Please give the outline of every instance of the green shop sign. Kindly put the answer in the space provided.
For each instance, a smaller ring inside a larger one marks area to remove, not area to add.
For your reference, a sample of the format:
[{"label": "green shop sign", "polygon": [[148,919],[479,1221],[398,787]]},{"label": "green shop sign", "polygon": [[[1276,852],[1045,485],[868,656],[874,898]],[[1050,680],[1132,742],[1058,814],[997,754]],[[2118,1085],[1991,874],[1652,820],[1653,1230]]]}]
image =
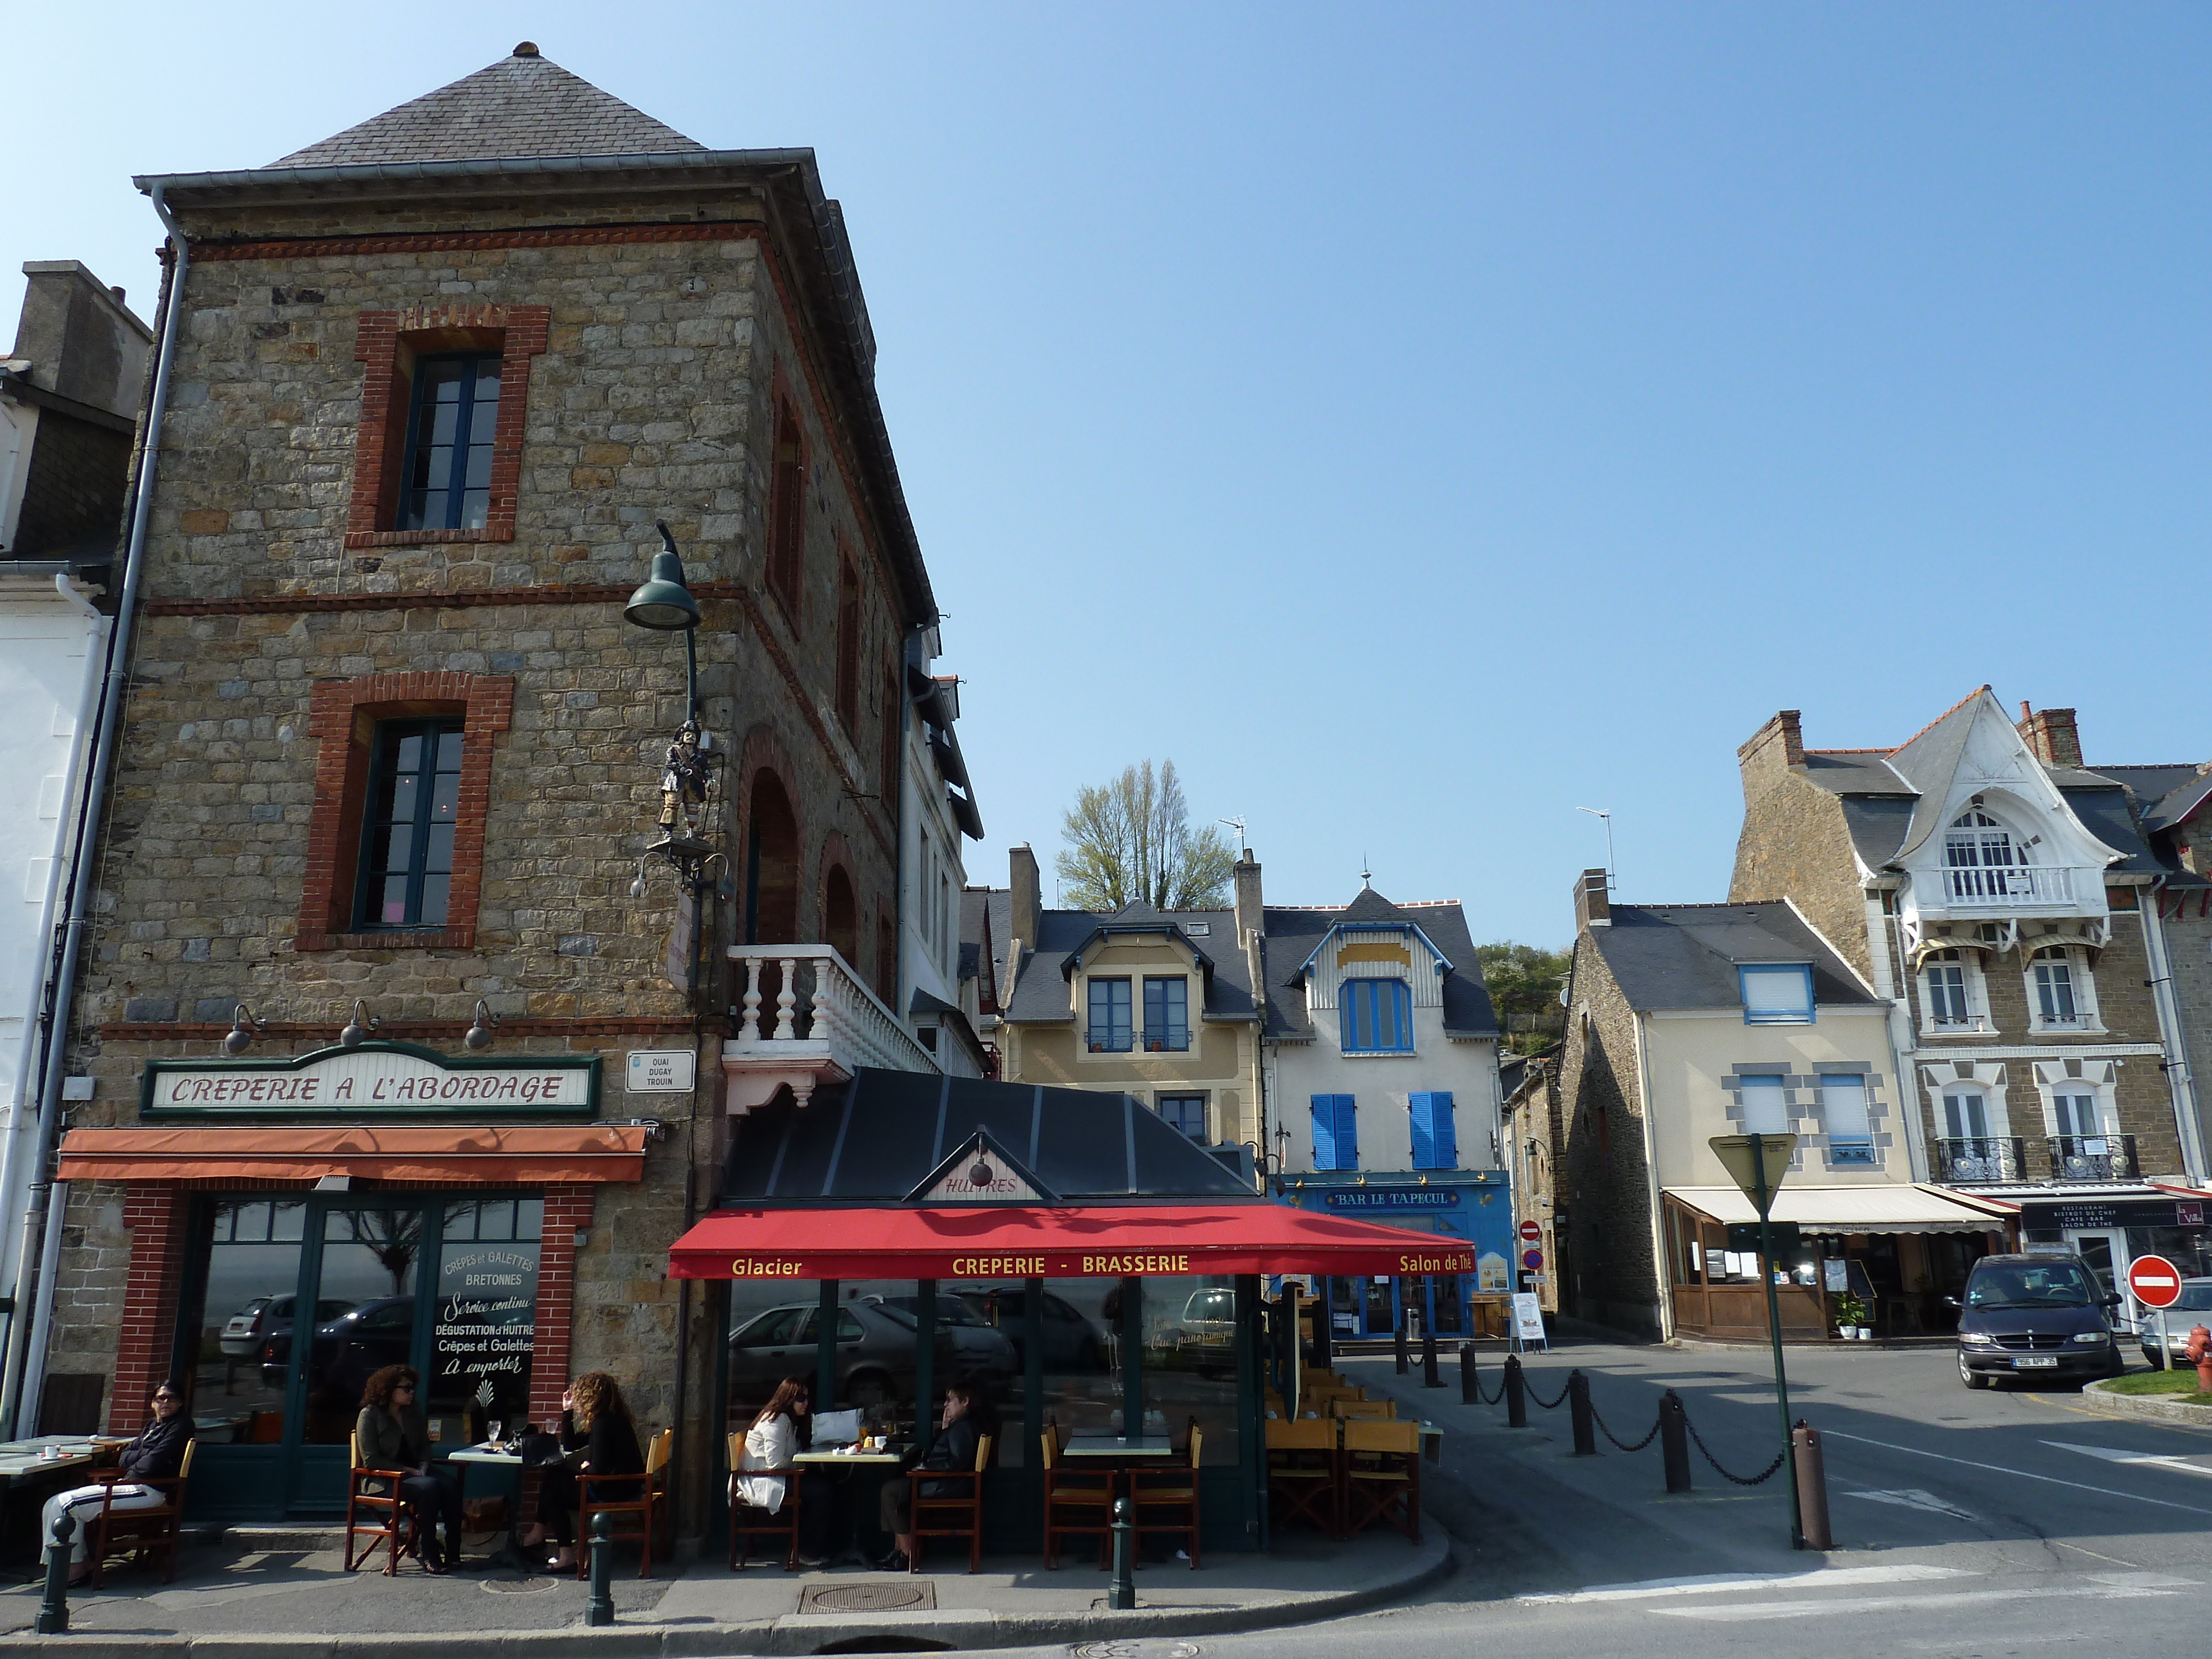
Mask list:
[{"label": "green shop sign", "polygon": [[590,1118],[599,1103],[599,1056],[452,1058],[424,1048],[390,1042],[367,1042],[356,1048],[334,1047],[290,1058],[265,1060],[149,1060],[143,1079],[141,1116],[150,1121],[236,1121],[286,1119],[396,1121],[498,1118]]}]

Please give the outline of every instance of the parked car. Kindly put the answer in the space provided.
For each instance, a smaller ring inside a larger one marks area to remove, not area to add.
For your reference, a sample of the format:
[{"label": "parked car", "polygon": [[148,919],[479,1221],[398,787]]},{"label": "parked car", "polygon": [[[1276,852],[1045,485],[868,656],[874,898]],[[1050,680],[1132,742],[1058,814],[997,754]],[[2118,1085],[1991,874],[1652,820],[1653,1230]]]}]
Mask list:
[{"label": "parked car", "polygon": [[2157,1348],[2158,1312],[2146,1308],[2138,1324],[2138,1338],[2146,1363],[2156,1369],[2183,1367],[2188,1364],[2185,1352],[2190,1329],[2199,1323],[2212,1326],[2212,1276],[2185,1279],[2179,1300],[2165,1311],[2166,1341],[2169,1357],[2165,1365],[2161,1365]]},{"label": "parked car", "polygon": [[[386,1364],[407,1363],[411,1358],[417,1297],[410,1294],[375,1299],[356,1305],[340,1303],[319,1304],[340,1309],[337,1316],[316,1326],[308,1360],[319,1389],[335,1398],[357,1400],[370,1375]],[[289,1325],[264,1343],[262,1371],[264,1382],[281,1387],[289,1369],[292,1333]]]},{"label": "parked car", "polygon": [[2002,1255],[1984,1257],[1975,1264],[1959,1305],[1960,1310],[1957,1355],[1960,1379],[1969,1388],[1988,1388],[1996,1378],[2014,1376],[2082,1380],[2116,1375],[2125,1369],[2108,1316],[2120,1297],[2105,1291],[2078,1257]]},{"label": "parked car", "polygon": [[[1109,1369],[1109,1346],[1104,1334],[1081,1312],[1064,1298],[1048,1291],[1041,1293],[1044,1367],[1050,1373],[1103,1373]],[[1027,1287],[1016,1285],[957,1293],[981,1323],[995,1326],[1012,1345],[1018,1369],[1026,1364]]]},{"label": "parked car", "polygon": [[1188,1295],[1178,1317],[1160,1329],[1153,1346],[1166,1351],[1170,1364],[1182,1369],[1208,1374],[1233,1375],[1237,1368],[1235,1294],[1231,1288],[1214,1286],[1198,1289]]},{"label": "parked car", "polygon": [[[842,1304],[837,1310],[835,1405],[866,1408],[915,1402],[917,1381],[917,1297],[864,1297]],[[764,1400],[781,1376],[793,1375],[811,1377],[816,1373],[820,1309],[815,1304],[794,1304],[765,1310],[732,1334],[728,1340],[731,1388],[739,1398]],[[934,1299],[933,1377],[939,1388],[963,1374],[981,1373],[1005,1385],[1020,1372],[1014,1346],[1001,1332],[989,1327],[959,1297],[942,1293]]]},{"label": "parked car", "polygon": [[[295,1296],[289,1294],[256,1297],[228,1320],[219,1336],[220,1351],[229,1358],[253,1358],[270,1337],[282,1334],[288,1337],[293,1322]],[[319,1323],[340,1316],[356,1305],[349,1300],[331,1298],[318,1301],[316,1316]]]}]

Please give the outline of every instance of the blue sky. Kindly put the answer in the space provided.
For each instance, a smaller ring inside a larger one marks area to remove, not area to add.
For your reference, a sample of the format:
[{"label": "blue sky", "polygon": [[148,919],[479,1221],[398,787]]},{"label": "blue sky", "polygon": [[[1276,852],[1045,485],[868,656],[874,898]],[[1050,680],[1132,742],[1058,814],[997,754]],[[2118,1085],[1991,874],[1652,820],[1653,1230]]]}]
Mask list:
[{"label": "blue sky", "polygon": [[1604,857],[1593,805],[1614,811],[1623,897],[1679,902],[1724,897],[1740,806],[1733,750],[1778,708],[1801,708],[1815,747],[1897,743],[1984,679],[2008,702],[2077,706],[2091,763],[2212,759],[2200,636],[2206,598],[2209,13],[2122,7],[605,7],[483,3],[459,13],[231,6],[26,9],[9,27],[15,159],[0,188],[0,318],[16,313],[22,259],[76,257],[150,305],[158,229],[131,173],[254,166],[502,57],[516,39],[711,146],[812,145],[848,215],[880,346],[879,385],[963,687],[963,738],[993,839],[969,854],[970,880],[1004,883],[1008,842],[1052,849],[1073,789],[1146,756],[1176,759],[1198,816],[1243,815],[1278,902],[1348,899],[1364,858],[1394,898],[1461,897],[1477,936],[1564,941],[1573,872]]}]

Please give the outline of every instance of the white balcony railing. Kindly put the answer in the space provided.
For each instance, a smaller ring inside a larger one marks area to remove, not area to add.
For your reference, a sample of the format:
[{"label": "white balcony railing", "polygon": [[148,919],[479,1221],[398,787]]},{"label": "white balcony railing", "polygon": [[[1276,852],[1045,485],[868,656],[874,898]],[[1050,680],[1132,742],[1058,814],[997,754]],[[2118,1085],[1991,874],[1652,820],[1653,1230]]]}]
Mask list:
[{"label": "white balcony railing", "polygon": [[738,1027],[723,1047],[730,1110],[742,1113],[770,1099],[778,1087],[788,1085],[803,1107],[818,1084],[842,1081],[860,1067],[935,1073],[939,1064],[832,946],[817,944],[731,946],[728,954],[741,982]]},{"label": "white balcony railing", "polygon": [[1945,866],[1941,872],[1942,907],[1948,909],[2003,911],[2074,904],[2077,875],[2088,878],[2096,872],[2063,866]]}]

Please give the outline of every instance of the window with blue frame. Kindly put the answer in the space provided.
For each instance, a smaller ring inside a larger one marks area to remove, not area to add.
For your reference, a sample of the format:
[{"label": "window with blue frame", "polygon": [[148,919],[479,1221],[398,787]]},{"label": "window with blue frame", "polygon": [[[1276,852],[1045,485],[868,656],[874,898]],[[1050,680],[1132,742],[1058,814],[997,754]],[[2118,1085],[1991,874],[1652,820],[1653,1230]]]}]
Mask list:
[{"label": "window with blue frame", "polygon": [[1409,990],[1402,981],[1364,978],[1343,981],[1340,991],[1342,1049],[1347,1053],[1411,1053],[1413,1049]]},{"label": "window with blue frame", "polygon": [[1815,1023],[1815,1012],[1812,973],[1809,964],[1739,966],[1740,984],[1746,1024]]},{"label": "window with blue frame", "polygon": [[1196,1143],[1207,1144],[1206,1114],[1206,1097],[1202,1094],[1162,1095],[1158,1101],[1160,1115],[1171,1125]]},{"label": "window with blue frame", "polygon": [[1458,1167],[1453,1095],[1448,1091],[1413,1092],[1408,1098],[1413,1153],[1412,1166],[1418,1170],[1448,1170]]},{"label": "window with blue frame", "polygon": [[1858,1073],[1821,1073],[1818,1079],[1828,1161],[1831,1165],[1871,1165],[1875,1162],[1866,1077]]},{"label": "window with blue frame", "polygon": [[429,356],[418,359],[415,368],[398,526],[401,529],[479,529],[487,524],[494,442],[500,400],[501,357],[496,354]]},{"label": "window with blue frame", "polygon": [[1129,1052],[1133,1047],[1132,998],[1131,981],[1127,977],[1092,978],[1088,981],[1089,1016],[1088,1048],[1091,1053]]},{"label": "window with blue frame", "polygon": [[1144,982],[1145,1010],[1145,1048],[1147,1052],[1181,1052],[1189,1048],[1189,1031],[1188,1018],[1188,981],[1182,975],[1169,977],[1146,977]]},{"label": "window with blue frame", "polygon": [[1358,1161],[1354,1096],[1347,1095],[1317,1095],[1311,1096],[1313,1167],[1316,1171],[1356,1170]]},{"label": "window with blue frame", "polygon": [[362,828],[354,927],[359,931],[418,927],[442,928],[447,921],[458,811],[464,721],[453,719],[379,722],[373,732],[366,816]]}]

